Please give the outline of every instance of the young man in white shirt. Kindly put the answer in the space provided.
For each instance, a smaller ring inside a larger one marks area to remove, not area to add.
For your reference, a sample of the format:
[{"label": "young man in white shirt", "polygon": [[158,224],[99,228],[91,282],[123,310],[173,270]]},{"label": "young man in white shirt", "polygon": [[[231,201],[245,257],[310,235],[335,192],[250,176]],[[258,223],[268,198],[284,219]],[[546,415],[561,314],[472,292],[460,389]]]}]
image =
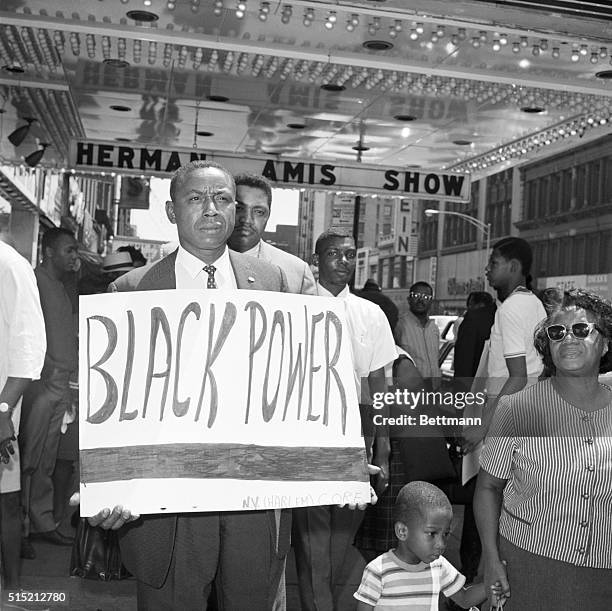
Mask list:
[{"label": "young man in white shirt", "polygon": [[[388,322],[379,306],[350,293],[348,284],[355,270],[356,252],[354,240],[350,235],[339,230],[329,230],[317,238],[314,259],[319,268],[318,296],[335,297],[344,301],[351,342],[356,383],[359,397],[363,386],[366,394],[385,390],[384,367],[395,360],[397,353]],[[319,506],[293,509],[294,526],[293,535],[301,602],[303,611],[311,611],[334,608],[334,588],[344,564],[344,559],[363,518],[363,512],[335,506]],[[380,491],[388,477],[389,438],[381,434],[373,442],[371,462],[382,469],[376,487]],[[371,439],[367,433],[368,423],[364,421],[364,436],[369,457]],[[360,402],[369,403],[369,397],[364,397]]]},{"label": "young man in white shirt", "polygon": [[494,245],[486,270],[486,275],[490,285],[496,290],[501,304],[497,309],[491,331],[486,387],[488,399],[483,416],[483,426],[464,430],[465,443],[464,451],[471,451],[483,440],[492,420],[500,396],[513,394],[536,382],[543,369],[543,364],[534,346],[533,336],[536,325],[547,316],[541,300],[530,290],[531,278],[532,252],[528,242],[515,236],[501,240]]}]

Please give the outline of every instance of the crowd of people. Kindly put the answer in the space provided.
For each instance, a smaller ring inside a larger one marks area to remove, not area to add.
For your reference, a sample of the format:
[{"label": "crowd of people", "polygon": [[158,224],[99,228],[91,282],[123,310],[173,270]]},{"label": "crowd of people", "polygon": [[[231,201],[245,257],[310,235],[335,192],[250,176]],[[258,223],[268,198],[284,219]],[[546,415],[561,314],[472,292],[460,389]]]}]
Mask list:
[{"label": "crowd of people", "polygon": [[[103,507],[87,521],[91,527],[118,532],[122,562],[136,580],[138,608],[146,611],[212,609],[286,610],[285,562],[291,544],[294,548],[301,606],[304,611],[338,610],[338,584],[350,546],[355,544],[367,563],[355,600],[355,609],[436,609],[440,593],[462,608],[487,603],[507,609],[575,610],[582,604],[595,611],[609,610],[612,594],[612,390],[597,378],[611,367],[612,307],[608,301],[582,290],[549,292],[543,300],[531,289],[532,254],[528,242],[512,236],[494,244],[485,273],[497,299],[487,292],[471,293],[455,342],[455,392],[484,391],[487,399],[477,412],[483,425],[454,430],[432,425],[423,435],[401,426],[374,425],[372,397],[391,388],[412,391],[440,391],[439,331],[430,313],[435,298],[432,286],[420,280],[409,288],[407,313],[400,317],[397,306],[372,279],[360,290],[350,290],[357,260],[354,236],[333,227],[317,237],[313,258],[317,280],[307,263],[265,242],[262,237],[272,206],[272,186],[261,176],[231,173],[216,163],[198,160],[180,168],[173,177],[165,213],[178,230],[178,248],[150,265],[130,247],[109,255],[104,262],[104,283],[88,284],[80,293],[192,289],[249,289],[332,297],[344,306],[372,494],[371,503],[361,506],[316,506],[285,509],[137,515],[127,506]],[[8,244],[0,240],[0,337],[5,348],[0,359],[0,498],[1,569],[4,588],[18,590],[20,558],[34,558],[38,541],[75,546],[66,524],[70,522],[69,497],[78,485],[78,420],[76,416],[78,379],[77,300],[78,243],[68,229],[49,229],[42,238],[42,260],[35,270]],[[452,503],[464,505],[460,571],[444,558],[453,516]],[[441,412],[449,406],[397,405],[385,408],[392,415]],[[448,451],[455,439],[460,439],[462,460]]]}]

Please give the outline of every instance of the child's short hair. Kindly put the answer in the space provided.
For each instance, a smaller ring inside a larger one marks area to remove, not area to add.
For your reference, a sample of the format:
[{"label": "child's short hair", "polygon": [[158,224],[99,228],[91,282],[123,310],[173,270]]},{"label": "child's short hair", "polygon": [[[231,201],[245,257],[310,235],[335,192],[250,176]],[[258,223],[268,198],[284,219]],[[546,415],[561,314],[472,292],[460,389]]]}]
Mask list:
[{"label": "child's short hair", "polygon": [[394,521],[399,521],[406,524],[415,518],[426,516],[428,510],[434,508],[439,508],[446,509],[452,512],[452,507],[450,502],[444,492],[437,487],[427,482],[421,481],[414,481],[402,487],[396,499],[393,513]]}]

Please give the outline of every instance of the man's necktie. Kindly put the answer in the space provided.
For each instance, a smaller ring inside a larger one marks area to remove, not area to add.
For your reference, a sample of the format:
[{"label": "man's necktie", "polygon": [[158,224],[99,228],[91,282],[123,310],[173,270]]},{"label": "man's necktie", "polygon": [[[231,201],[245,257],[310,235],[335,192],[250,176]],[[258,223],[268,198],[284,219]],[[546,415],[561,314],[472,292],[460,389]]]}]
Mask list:
[{"label": "man's necktie", "polygon": [[208,275],[207,285],[207,289],[216,289],[217,287],[214,276],[216,269],[214,265],[204,265],[203,269]]}]

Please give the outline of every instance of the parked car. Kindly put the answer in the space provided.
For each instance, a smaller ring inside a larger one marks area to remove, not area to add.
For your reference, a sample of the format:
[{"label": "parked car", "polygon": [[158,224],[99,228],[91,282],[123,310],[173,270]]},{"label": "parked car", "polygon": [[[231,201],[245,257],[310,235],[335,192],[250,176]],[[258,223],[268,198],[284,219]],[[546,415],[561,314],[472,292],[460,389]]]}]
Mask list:
[{"label": "parked car", "polygon": [[451,388],[452,386],[454,374],[454,364],[453,364],[455,340],[453,339],[444,340],[440,345],[439,360],[439,365],[441,370],[442,382],[443,388]]},{"label": "parked car", "polygon": [[455,339],[454,332],[454,324],[458,317],[457,315],[434,315],[429,318],[433,319],[438,327],[440,335],[440,345],[442,345],[444,341],[453,340]]}]

